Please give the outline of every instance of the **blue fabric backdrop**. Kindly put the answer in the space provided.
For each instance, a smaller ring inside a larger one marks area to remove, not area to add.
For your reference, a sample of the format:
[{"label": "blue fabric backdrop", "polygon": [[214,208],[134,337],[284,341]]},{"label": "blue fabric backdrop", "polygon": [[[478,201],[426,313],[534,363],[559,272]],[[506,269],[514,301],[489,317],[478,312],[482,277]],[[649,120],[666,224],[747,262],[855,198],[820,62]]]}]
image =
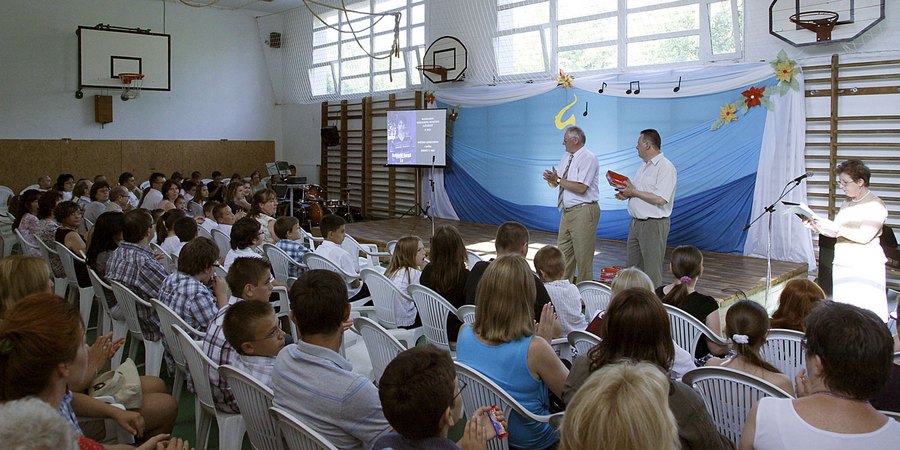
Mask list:
[{"label": "blue fabric backdrop", "polygon": [[[460,220],[481,223],[498,224],[512,219],[531,229],[558,232],[557,191],[548,187],[541,177],[543,170],[558,163],[563,154],[562,131],[555,126],[554,116],[577,95],[579,102],[561,117],[564,121],[572,114],[587,136],[587,147],[598,157],[601,172],[600,191],[601,216],[597,236],[610,239],[626,239],[629,219],[625,203],[614,199],[614,190],[605,182],[605,171],[611,170],[630,176],[635,174],[641,162],[634,147],[640,130],[655,127],[662,136],[664,153],[677,168],[679,174],[668,245],[691,244],[708,251],[742,253],[746,236],[741,230],[749,221],[766,111],[763,107],[753,108],[738,120],[715,131],[708,130],[719,114],[719,106],[736,100],[743,89],[695,97],[667,99],[647,99],[610,97],[575,89],[559,89],[522,100],[493,106],[463,108],[453,128],[453,135],[448,144],[448,166],[444,174],[446,191]],[[581,115],[587,106],[588,116]]]}]

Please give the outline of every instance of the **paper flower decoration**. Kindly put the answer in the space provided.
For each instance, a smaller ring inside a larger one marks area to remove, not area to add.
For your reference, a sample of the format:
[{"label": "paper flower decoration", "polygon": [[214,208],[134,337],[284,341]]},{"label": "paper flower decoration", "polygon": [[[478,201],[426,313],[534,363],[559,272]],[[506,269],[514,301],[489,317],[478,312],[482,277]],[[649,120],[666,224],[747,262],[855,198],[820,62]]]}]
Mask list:
[{"label": "paper flower decoration", "polygon": [[733,102],[724,106],[720,107],[720,114],[719,119],[725,123],[729,123],[738,119],[737,113],[737,107]]},{"label": "paper flower decoration", "polygon": [[425,91],[424,96],[425,103],[433,105],[435,102],[435,98],[434,91]]},{"label": "paper flower decoration", "polygon": [[752,86],[742,93],[747,108],[751,108],[760,105],[765,93],[765,87],[757,88]]},{"label": "paper flower decoration", "polygon": [[565,72],[561,69],[559,69],[559,75],[557,78],[557,86],[561,86],[566,89],[572,88],[574,82],[574,78],[570,75]]},{"label": "paper flower decoration", "polygon": [[786,61],[776,62],[775,67],[775,72],[776,78],[781,82],[785,82],[789,83],[793,78],[796,65],[793,61],[788,60]]},{"label": "paper flower decoration", "polygon": [[784,50],[780,50],[777,59],[771,62],[778,84],[770,89],[771,93],[776,93],[783,95],[789,90],[799,90],[799,83],[797,79],[800,69],[795,60],[790,60]]}]

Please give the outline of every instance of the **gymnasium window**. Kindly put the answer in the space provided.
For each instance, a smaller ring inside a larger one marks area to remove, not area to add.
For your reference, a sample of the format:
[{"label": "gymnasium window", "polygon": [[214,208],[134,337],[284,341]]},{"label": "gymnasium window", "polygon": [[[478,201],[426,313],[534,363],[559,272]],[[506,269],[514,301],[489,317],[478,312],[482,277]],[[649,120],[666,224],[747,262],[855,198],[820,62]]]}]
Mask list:
[{"label": "gymnasium window", "polygon": [[312,67],[307,71],[312,96],[349,96],[410,89],[421,85],[421,76],[415,68],[419,63],[425,44],[425,0],[366,0],[345,4],[348,10],[375,13],[401,12],[399,40],[401,50],[399,58],[377,59],[369,57],[366,53],[379,57],[387,55],[391,48],[394,38],[394,16],[383,17],[354,13],[346,14],[332,10],[319,15],[330,25],[343,30],[353,29],[355,33],[341,33],[328,27],[318,20],[314,20],[313,31]]},{"label": "gymnasium window", "polygon": [[497,24],[495,46],[497,73],[500,79],[515,80],[529,75],[554,74],[558,68],[573,73],[693,64],[740,58],[743,52],[742,33],[743,0],[496,0]]}]

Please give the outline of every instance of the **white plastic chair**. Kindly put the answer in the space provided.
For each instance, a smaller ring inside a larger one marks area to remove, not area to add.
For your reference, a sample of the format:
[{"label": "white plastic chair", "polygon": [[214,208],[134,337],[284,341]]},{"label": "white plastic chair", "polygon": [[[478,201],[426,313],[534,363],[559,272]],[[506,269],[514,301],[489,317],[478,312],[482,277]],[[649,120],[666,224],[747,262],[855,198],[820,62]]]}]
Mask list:
[{"label": "white plastic chair", "polygon": [[371,361],[373,372],[373,380],[377,385],[386,367],[394,357],[406,349],[401,342],[394,337],[383,327],[376,322],[366,317],[359,317],[354,320],[354,327],[361,336],[365,345]]},{"label": "white plastic chair", "polygon": [[220,449],[227,450],[237,450],[241,448],[243,436],[246,429],[244,420],[241,414],[228,413],[220,411],[215,407],[208,372],[210,368],[218,370],[218,366],[203,352],[198,343],[189,336],[186,331],[173,325],[176,335],[180,340],[186,363],[191,375],[195,392],[195,414],[197,414],[196,429],[196,448],[207,448],[212,419],[216,419],[219,432],[219,441]]},{"label": "white plastic chair", "polygon": [[317,237],[308,232],[302,228],[300,228],[301,239],[305,242],[310,251],[314,251],[318,244],[324,241],[324,237]]},{"label": "white plastic chair", "polygon": [[211,233],[213,240],[219,249],[220,262],[224,261],[227,254],[231,249],[231,240],[229,236],[217,229],[213,229]]},{"label": "white plastic chair", "polygon": [[893,354],[893,362],[896,364],[900,364],[900,352],[897,352]]},{"label": "white plastic chair", "polygon": [[564,420],[564,416],[565,412],[561,412],[550,415],[549,423],[554,429],[559,430]]},{"label": "white plastic chair", "polygon": [[[476,370],[462,363],[455,361],[457,376],[460,381],[466,384],[466,388],[461,393],[465,413],[467,417],[474,417],[474,413],[479,407],[495,405],[502,411],[505,417],[509,418],[513,413],[517,414],[525,421],[548,423],[551,415],[536,415],[526,409],[495,383],[487,377]],[[505,450],[509,448],[508,439],[492,439],[486,443],[488,448],[494,450],[500,449]]]},{"label": "white plastic chair", "polygon": [[[113,317],[109,304],[109,300],[107,296],[114,296],[111,285],[105,283],[93,269],[89,267],[88,272],[92,285],[94,288],[94,293],[103,315],[103,331],[107,332],[111,329],[113,333],[112,340],[116,341],[121,338],[128,337],[128,328],[125,320]],[[117,351],[111,360],[111,367],[114,371],[121,363],[125,346],[123,345]],[[137,344],[132,340],[131,345],[133,346]],[[117,310],[121,311],[123,307],[119,306]]]},{"label": "white plastic chair", "polygon": [[152,308],[151,304],[145,301],[135,294],[127,287],[116,281],[111,281],[110,284],[116,299],[125,317],[132,340],[132,344],[129,349],[129,357],[135,360],[137,353],[137,341],[143,341],[145,349],[145,359],[144,366],[146,375],[154,376],[158,376],[160,372],[164,351],[163,342],[145,339],[142,333],[137,308],[139,304],[147,308]]},{"label": "white plastic chair", "polygon": [[[83,287],[79,287],[75,266],[75,261],[85,265],[84,260],[76,255],[62,243],[56,242],[56,250],[66,274],[66,278],[68,285],[68,289],[69,299],[71,303],[78,304],[84,326],[87,328],[89,323],[95,294],[93,286]],[[98,326],[100,326],[100,331],[103,331],[103,321],[102,312],[98,309]]]},{"label": "white plastic chair", "polygon": [[[360,268],[380,268],[380,257],[391,258],[391,253],[378,251],[377,245],[373,244],[361,244],[356,239],[349,235],[345,235],[345,239],[340,246],[349,253],[358,257]],[[362,254],[365,256],[358,256]]]},{"label": "white plastic chair", "polygon": [[91,230],[94,225],[93,221],[90,220],[86,218],[83,218],[84,226],[87,231]]},{"label": "white plastic chair", "polygon": [[[105,431],[106,440],[114,439],[113,443],[122,444],[134,444],[134,435],[133,435],[123,428],[113,419],[103,419]],[[125,406],[115,402],[114,398],[110,396],[99,396],[94,398],[118,409],[125,410]]]},{"label": "white plastic chair", "polygon": [[362,270],[360,274],[363,281],[368,287],[373,303],[378,323],[387,330],[393,336],[406,344],[406,348],[411,348],[415,346],[418,339],[424,335],[424,327],[420,326],[412,329],[398,328],[396,316],[397,306],[403,302],[413,302],[412,298],[407,294],[401,291],[392,281],[376,270],[367,268]]},{"label": "white plastic chair", "polygon": [[265,243],[262,246],[264,252],[271,265],[276,280],[285,283],[290,287],[289,279],[292,278],[290,271],[291,267],[297,268],[300,273],[308,269],[305,263],[298,262],[277,246],[273,244]]},{"label": "white plastic chair", "polygon": [[213,237],[210,231],[205,228],[205,227],[198,225],[197,230],[198,228],[198,236],[207,238],[212,240],[214,238]]},{"label": "white plastic chair", "polygon": [[31,190],[40,190],[40,186],[37,184],[33,184],[24,188],[20,193],[20,195],[24,194],[26,191]]},{"label": "white plastic chair", "polygon": [[475,264],[484,260],[481,256],[471,250],[467,250],[467,269],[472,270]]},{"label": "white plastic chair", "polygon": [[604,312],[608,307],[612,297],[611,288],[607,285],[593,281],[583,281],[576,284],[581,296],[584,309],[584,315],[589,324],[599,312]]},{"label": "white plastic chair", "polygon": [[161,246],[151,241],[150,247],[153,253],[158,253],[163,255],[164,257],[162,262],[167,273],[171,274],[177,271],[177,265],[173,267],[173,261],[171,255],[164,250]]},{"label": "white plastic chair", "polygon": [[803,345],[804,334],[795,330],[779,329],[773,329],[768,332],[767,340],[760,350],[762,358],[774,366],[793,381],[800,370],[805,367],[805,351]]},{"label": "white plastic chair", "polygon": [[285,410],[277,407],[273,407],[268,410],[274,419],[277,427],[289,450],[339,450],[324,437]]},{"label": "white plastic chair", "polygon": [[[6,257],[12,254],[13,249],[16,239],[12,226],[16,218],[10,212],[0,212],[0,248],[2,248],[2,256]],[[3,208],[7,207],[4,203]]]},{"label": "white plastic chair", "polygon": [[686,312],[672,305],[664,304],[666,310],[670,319],[672,337],[676,344],[688,352],[693,355],[700,339],[705,337],[714,343],[723,346],[728,345],[730,342],[722,338],[711,330],[704,324]]},{"label": "white plastic chair", "polygon": [[[8,200],[15,195],[11,188],[4,186],[0,185],[0,214],[6,214],[8,211]],[[24,193],[28,188],[21,192]]]},{"label": "white plastic chair", "polygon": [[576,350],[578,356],[584,356],[596,345],[600,343],[601,339],[592,333],[586,331],[574,330],[567,335],[567,340],[570,346]]},{"label": "white plastic chair", "polygon": [[900,412],[881,410],[879,410],[879,412],[899,422],[900,422]]},{"label": "white plastic chair", "polygon": [[466,304],[468,305],[463,305],[457,308],[457,316],[461,322],[469,325],[473,325],[475,321],[476,308],[475,305],[470,305]]},{"label": "white plastic chair", "polygon": [[700,394],[712,419],[719,431],[737,446],[748,414],[753,405],[763,397],[792,398],[790,394],[764,380],[742,372],[724,367],[702,367],[687,372],[681,380]]},{"label": "white plastic chair", "polygon": [[398,240],[391,240],[386,243],[387,252],[393,255],[395,249],[398,242]]},{"label": "white plastic chair", "polygon": [[26,249],[30,249],[34,252],[40,252],[39,246],[34,245],[28,242],[21,233],[19,229],[14,230],[16,239],[19,244],[21,254],[25,254]]},{"label": "white plastic chair", "polygon": [[57,255],[55,248],[51,248],[42,240],[38,238],[37,240],[42,257],[46,262],[50,271],[50,274],[53,279],[54,285],[54,293],[58,296],[65,298],[68,285],[67,278],[59,278],[55,276],[52,269],[52,265],[50,261],[50,255]]},{"label": "white plastic chair", "polygon": [[422,285],[413,284],[408,287],[408,291],[416,305],[424,330],[424,334],[429,343],[447,351],[451,351],[450,340],[447,333],[447,319],[450,314],[457,315],[457,309],[439,294],[431,289]]},{"label": "white plastic chair", "polygon": [[177,402],[180,398],[182,387],[185,381],[188,370],[180,341],[171,326],[176,326],[186,331],[195,339],[202,339],[206,333],[195,329],[188,324],[174,311],[166,305],[157,299],[151,297],[150,302],[159,316],[161,328],[170,354],[175,364],[175,374],[173,382],[173,389],[172,394]]},{"label": "white plastic chair", "polygon": [[[306,265],[312,270],[328,270],[339,274],[348,285],[353,281],[358,279],[358,275],[349,273],[345,271],[340,267],[320,255],[311,252],[304,255]],[[350,303],[353,309],[363,313],[375,313],[374,307],[362,306],[372,298],[366,297]]]},{"label": "white plastic chair", "polygon": [[273,391],[248,374],[230,365],[221,365],[218,370],[220,377],[226,381],[232,392],[239,407],[246,426],[247,433],[253,448],[257,450],[279,450],[283,445],[274,419],[267,411],[272,407],[273,397]]}]

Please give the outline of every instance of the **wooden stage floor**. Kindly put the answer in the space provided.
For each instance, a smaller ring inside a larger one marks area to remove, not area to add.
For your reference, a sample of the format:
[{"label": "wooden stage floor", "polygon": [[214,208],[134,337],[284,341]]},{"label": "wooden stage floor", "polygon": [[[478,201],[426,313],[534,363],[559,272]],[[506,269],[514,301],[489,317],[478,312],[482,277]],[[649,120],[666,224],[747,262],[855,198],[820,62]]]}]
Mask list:
[{"label": "wooden stage floor", "polygon": [[[704,252],[704,273],[697,287],[699,291],[723,301],[723,306],[729,306],[739,289],[752,298],[762,300],[765,289],[766,259],[711,252]],[[381,249],[386,248],[386,242],[408,235],[420,236],[428,249],[431,233],[431,222],[421,217],[410,217],[399,219],[376,220],[346,224],[346,232],[358,240],[378,244]],[[467,248],[487,259],[496,256],[493,241],[497,226],[442,219],[435,219],[435,227],[442,225],[453,225],[457,227]],[[597,239],[595,245],[594,268],[594,279],[598,278],[601,267],[623,266],[626,258],[626,246],[624,241]],[[778,261],[772,261],[773,286],[777,286],[793,278],[807,276],[807,264]],[[531,262],[535,253],[543,246],[556,243],[556,233],[530,230],[530,247],[527,259]],[[664,282],[671,282],[671,273],[664,273]],[[665,262],[666,268],[672,248],[668,248]]]}]

